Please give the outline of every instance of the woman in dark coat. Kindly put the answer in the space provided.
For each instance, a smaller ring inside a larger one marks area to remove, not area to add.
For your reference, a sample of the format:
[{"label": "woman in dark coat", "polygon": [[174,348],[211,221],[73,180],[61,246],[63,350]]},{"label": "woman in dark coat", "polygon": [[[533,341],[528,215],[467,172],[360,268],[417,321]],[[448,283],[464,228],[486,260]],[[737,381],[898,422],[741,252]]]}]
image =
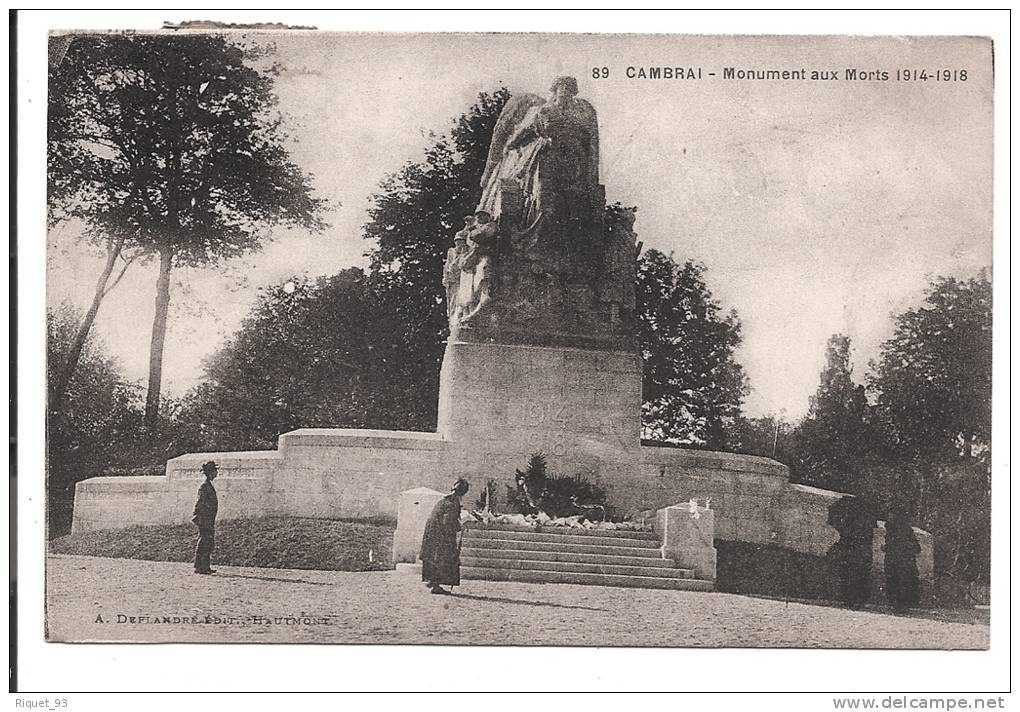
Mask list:
[{"label": "woman in dark coat", "polygon": [[897,612],[902,612],[919,603],[920,587],[916,558],[921,548],[905,513],[900,511],[894,513],[886,523],[885,532],[885,569],[887,598]]},{"label": "woman in dark coat", "polygon": [[434,594],[445,594],[449,592],[441,588],[442,584],[453,586],[460,584],[458,534],[461,529],[460,519],[461,499],[470,487],[465,479],[458,479],[453,486],[452,492],[437,503],[426,523],[420,553],[422,564],[422,578]]}]

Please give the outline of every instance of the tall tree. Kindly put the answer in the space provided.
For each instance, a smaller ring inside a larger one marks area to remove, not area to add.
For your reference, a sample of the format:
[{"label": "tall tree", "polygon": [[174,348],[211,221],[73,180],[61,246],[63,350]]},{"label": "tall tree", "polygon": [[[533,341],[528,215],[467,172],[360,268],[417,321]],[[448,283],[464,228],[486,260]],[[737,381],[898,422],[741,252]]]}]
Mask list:
[{"label": "tall tree", "polygon": [[[48,410],[55,412],[60,411],[68,394],[68,389],[103,300],[119,282],[139,254],[125,254],[126,235],[121,231],[90,230],[85,234],[87,242],[102,245],[105,251],[105,262],[95,286],[92,302],[80,320],[71,341],[61,351],[62,362],[48,383]],[[56,120],[64,103],[61,90],[66,86],[54,80],[54,72],[58,69],[73,38],[70,34],[51,37],[49,41],[49,106],[50,112],[48,167],[48,224],[52,229],[68,216],[64,208],[72,196],[73,188],[69,182],[61,179],[61,170],[71,161],[65,154],[67,147],[63,133],[69,124]]]},{"label": "tall tree", "polygon": [[896,317],[894,336],[883,344],[869,384],[892,437],[894,447],[902,454],[940,460],[955,457],[981,457],[987,455],[991,440],[992,354],[992,293],[990,280],[982,274],[970,279],[936,278],[930,286],[923,304]]},{"label": "tall tree", "polygon": [[206,380],[192,396],[183,416],[196,429],[208,447],[241,449],[273,448],[279,434],[300,427],[348,427],[403,429],[413,417],[417,393],[408,392],[399,378],[400,362],[391,355],[401,348],[399,325],[375,300],[364,273],[354,267],[333,277],[309,281],[296,280],[261,291],[258,302],[233,338],[206,362]]},{"label": "tall tree", "polygon": [[[220,421],[237,438],[252,435],[255,446],[266,446],[284,428],[311,423],[426,430],[435,428],[439,374],[447,329],[442,269],[452,235],[476,206],[492,130],[509,94],[503,89],[482,96],[454,125],[449,136],[435,137],[422,162],[411,162],[383,182],[371,208],[364,236],[374,241],[367,277],[354,284],[339,277],[300,287],[300,299],[268,293],[231,344],[209,364],[211,382],[200,396],[206,425]],[[738,411],[747,381],[732,352],[741,339],[735,314],[723,315],[704,284],[702,268],[692,263],[682,266],[652,250],[640,261],[646,332],[642,343],[650,368],[654,405],[653,436],[710,445],[722,442],[721,427]],[[286,407],[266,401],[293,379],[284,372],[319,374],[321,366],[342,353],[341,377],[327,386],[306,389],[307,406],[295,407],[293,397],[283,397]],[[338,325],[343,309],[360,309],[356,328]],[[696,414],[692,421],[672,417],[673,408],[690,407]],[[301,343],[282,358],[275,341]],[[318,317],[292,316],[285,300]],[[384,374],[379,379],[347,379],[360,369],[361,374]],[[621,208],[607,209],[607,220],[623,219]],[[257,412],[267,412],[265,428],[252,419]],[[312,342],[321,343],[322,350],[305,347]]]},{"label": "tall tree", "polygon": [[919,523],[932,531],[935,537],[936,568],[973,580],[988,577],[990,538],[992,359],[992,286],[985,273],[969,279],[939,277],[930,284],[923,304],[896,317],[895,335],[883,344],[878,361],[873,364],[869,387],[875,402],[879,421],[889,443],[893,462],[901,472],[902,487],[910,494],[911,510]]},{"label": "tall tree", "polygon": [[850,338],[841,334],[833,334],[826,344],[825,365],[821,371],[819,386],[811,399],[808,413],[797,429],[794,437],[795,447],[791,464],[795,478],[799,481],[829,489],[856,495],[866,494],[863,473],[869,452],[877,448],[868,425],[868,407],[864,386],[853,382]]},{"label": "tall tree", "polygon": [[[493,93],[480,93],[476,103],[455,122],[448,136],[434,136],[422,162],[409,162],[398,173],[386,178],[372,199],[368,222],[364,228],[364,237],[373,241],[369,267],[371,289],[382,308],[396,320],[404,349],[392,357],[404,366],[400,377],[408,389],[422,394],[437,392],[445,337],[448,333],[445,293],[442,283],[443,264],[454,232],[463,225],[462,218],[475,211],[493,129],[509,93],[502,87]],[[420,406],[408,425],[424,430],[435,427],[436,415],[434,398],[420,398]]]},{"label": "tall tree", "polygon": [[51,198],[63,213],[90,226],[92,235],[116,235],[159,263],[144,422],[151,427],[158,416],[163,355],[173,267],[180,265],[204,265],[259,249],[274,225],[293,225],[321,231],[323,202],[312,195],[309,177],[290,161],[285,145],[287,138],[272,89],[275,64],[260,71],[251,63],[265,58],[268,50],[242,46],[220,35],[84,35],[73,38],[51,80],[49,115],[49,165]]},{"label": "tall tree", "polygon": [[[79,347],[79,366],[68,388],[64,407],[59,411],[49,411],[47,419],[47,492],[51,532],[65,530],[69,524],[75,482],[101,474],[137,428],[140,418],[137,389],[123,377],[117,363],[108,354],[104,345],[92,335]],[[47,380],[50,391],[58,386],[61,367],[74,344],[82,315],[66,304],[47,312]]]},{"label": "tall tree", "polygon": [[735,359],[735,350],[742,340],[740,322],[735,312],[724,313],[704,280],[705,267],[692,261],[679,265],[672,257],[655,250],[648,250],[640,259],[638,277],[640,347],[644,361],[642,421],[643,437],[650,439],[716,449],[726,446],[726,429],[740,413],[740,406],[748,391],[747,379],[741,366]]},{"label": "tall tree", "polygon": [[781,414],[772,413],[759,417],[748,417],[742,414],[733,421],[726,429],[726,447],[729,451],[772,458],[787,463],[791,461],[790,436],[795,427]]}]

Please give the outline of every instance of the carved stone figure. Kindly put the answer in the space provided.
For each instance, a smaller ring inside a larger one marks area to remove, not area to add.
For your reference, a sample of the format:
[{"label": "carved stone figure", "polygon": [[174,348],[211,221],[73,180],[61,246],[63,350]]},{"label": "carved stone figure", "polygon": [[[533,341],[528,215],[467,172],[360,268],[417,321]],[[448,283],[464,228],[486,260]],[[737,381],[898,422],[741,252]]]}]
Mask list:
[{"label": "carved stone figure", "polygon": [[521,231],[537,230],[542,220],[584,220],[593,214],[599,176],[599,142],[597,116],[591,104],[575,97],[579,91],[574,77],[560,77],[553,82],[549,102],[534,94],[515,95],[507,102],[495,127],[486,165],[481,181],[482,194],[478,208],[497,218],[503,213],[502,194],[508,184],[519,189],[524,199]]},{"label": "carved stone figure", "polygon": [[[451,320],[457,312],[459,305],[459,295],[461,280],[461,260],[463,255],[467,250],[467,226],[456,234],[454,240],[454,246],[448,249],[446,260],[444,265],[443,282],[446,294],[447,315]],[[465,224],[469,220],[474,221],[474,216],[465,217]]]},{"label": "carved stone figure", "polygon": [[484,313],[490,302],[490,289],[497,238],[497,225],[486,211],[480,211],[474,215],[474,223],[467,232],[467,249],[461,259],[461,279],[470,284],[467,300],[462,305],[464,311],[460,319],[461,323],[467,323]]},{"label": "carved stone figure", "polygon": [[464,247],[449,250],[444,277],[448,298],[451,340],[631,350],[634,346],[636,261],[639,250],[633,229],[634,213],[615,206],[607,210],[604,187],[599,184],[599,136],[596,112],[589,102],[577,98],[578,85],[571,76],[554,80],[549,101],[534,94],[517,94],[507,101],[494,128],[476,214],[468,218],[457,239],[463,238]]}]

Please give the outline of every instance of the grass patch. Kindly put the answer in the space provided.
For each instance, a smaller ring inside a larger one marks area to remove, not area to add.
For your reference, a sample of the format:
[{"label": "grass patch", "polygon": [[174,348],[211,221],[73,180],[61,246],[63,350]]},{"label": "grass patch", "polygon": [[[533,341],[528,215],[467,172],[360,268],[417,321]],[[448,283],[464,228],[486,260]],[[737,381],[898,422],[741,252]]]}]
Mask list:
[{"label": "grass patch", "polygon": [[831,565],[825,557],[815,556],[772,545],[758,545],[745,542],[717,540],[717,589],[725,592],[779,597],[787,596],[804,599],[839,600],[838,581]]},{"label": "grass patch", "polygon": [[[213,565],[347,571],[367,571],[392,569],[391,554],[394,522],[382,519],[360,520],[332,520],[285,517],[266,517],[246,520],[225,520],[217,523]],[[197,528],[193,525],[133,526],[125,529],[93,531],[65,536],[52,540],[49,547],[51,553],[176,562],[192,562],[197,541]]]}]

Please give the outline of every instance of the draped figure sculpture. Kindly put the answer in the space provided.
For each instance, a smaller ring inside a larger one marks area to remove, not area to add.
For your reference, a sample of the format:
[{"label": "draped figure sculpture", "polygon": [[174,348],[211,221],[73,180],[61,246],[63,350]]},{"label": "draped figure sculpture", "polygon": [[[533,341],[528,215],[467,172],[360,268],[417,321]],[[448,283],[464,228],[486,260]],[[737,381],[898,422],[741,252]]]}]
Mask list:
[{"label": "draped figure sculpture", "polygon": [[466,217],[447,254],[444,276],[451,339],[464,341],[627,349],[633,344],[637,246],[632,213],[617,206],[607,210],[604,187],[599,182],[599,126],[595,109],[589,102],[578,98],[578,83],[572,76],[553,80],[548,99],[529,93],[514,94],[505,104],[495,124],[480,184],[480,198],[474,213]]},{"label": "draped figure sculpture", "polygon": [[524,202],[521,223],[517,228],[520,232],[537,231],[542,220],[586,220],[595,213],[593,204],[599,180],[599,138],[596,112],[589,102],[576,98],[578,87],[574,77],[559,77],[552,84],[548,102],[535,94],[522,94],[511,97],[501,113],[494,130],[486,165],[481,181],[482,195],[477,209],[498,219],[503,211],[503,191],[508,188],[519,190]]}]

